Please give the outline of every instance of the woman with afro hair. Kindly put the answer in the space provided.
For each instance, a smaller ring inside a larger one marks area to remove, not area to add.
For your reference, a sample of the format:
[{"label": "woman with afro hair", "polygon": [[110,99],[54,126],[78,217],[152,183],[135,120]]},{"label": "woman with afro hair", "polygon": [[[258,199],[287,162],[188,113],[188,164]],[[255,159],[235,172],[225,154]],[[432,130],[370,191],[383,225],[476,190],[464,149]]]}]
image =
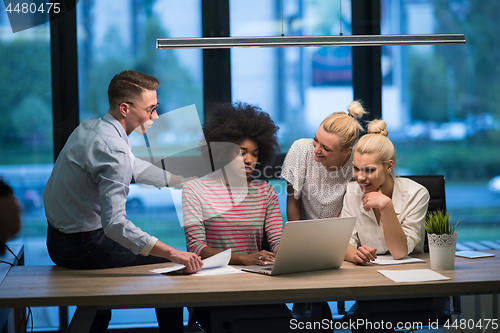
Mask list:
[{"label": "woman with afro hair", "polygon": [[[274,261],[281,236],[283,224],[276,192],[268,182],[251,178],[253,170],[261,170],[271,163],[279,149],[277,138],[277,127],[267,113],[252,105],[238,104],[217,104],[214,112],[203,128],[204,135],[214,172],[200,178],[188,181],[183,188],[183,206],[184,228],[188,250],[196,253],[204,259],[231,248],[231,258],[229,263],[233,265],[265,265]],[[243,332],[283,332],[288,330],[291,314],[285,304],[278,305],[262,305],[218,307],[218,311],[223,311],[225,320],[238,319],[233,321],[233,325],[244,322],[240,328],[233,326],[234,331]],[[195,317],[205,331],[218,330],[210,327],[210,312],[213,308],[195,308]],[[264,239],[268,241],[270,247],[269,251],[262,249]]]},{"label": "woman with afro hair", "polygon": [[[279,148],[276,135],[278,128],[267,114],[256,107],[239,103],[241,104],[218,104],[212,116],[206,123],[203,129],[204,136],[210,151],[216,171],[204,177],[187,182],[183,189],[183,204],[184,226],[188,250],[196,253],[204,259],[227,249],[232,249],[232,254],[230,264],[245,265],[265,264],[273,261],[282,232],[282,220],[277,196],[272,186],[267,182],[251,178],[254,169],[261,170],[271,162]],[[264,237],[268,240],[272,251],[261,250]]]}]

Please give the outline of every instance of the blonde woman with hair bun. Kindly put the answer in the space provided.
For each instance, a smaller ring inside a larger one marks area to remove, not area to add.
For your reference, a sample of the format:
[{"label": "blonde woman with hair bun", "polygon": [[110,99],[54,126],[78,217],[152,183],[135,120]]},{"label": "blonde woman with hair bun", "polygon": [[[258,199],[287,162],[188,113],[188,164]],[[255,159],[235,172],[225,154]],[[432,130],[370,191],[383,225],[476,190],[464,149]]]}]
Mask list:
[{"label": "blonde woman with hair bun", "polygon": [[[287,181],[287,217],[288,221],[317,219],[338,217],[342,209],[343,198],[348,184],[352,177],[352,148],[357,139],[362,128],[356,119],[361,117],[365,112],[361,104],[357,101],[352,101],[348,108],[348,112],[336,112],[326,117],[320,125],[313,139],[300,139],[294,142],[288,152],[283,164],[281,178]],[[295,303],[293,307],[294,315],[304,316],[311,304]],[[326,302],[318,304],[324,316],[331,315],[327,319],[332,319],[330,309]]]},{"label": "blonde woman with hair bun", "polygon": [[390,253],[394,259],[400,259],[413,252],[417,253],[423,252],[424,232],[423,224],[427,211],[430,196],[426,188],[410,179],[394,177],[393,173],[396,157],[394,146],[389,139],[385,121],[381,120],[373,120],[368,127],[368,134],[360,138],[354,147],[353,158],[353,178],[356,180],[348,184],[342,211],[342,217],[355,216],[357,218],[352,237],[345,256],[345,260],[360,264],[364,264],[376,259],[377,254],[383,254]]},{"label": "blonde woman with hair bun", "polygon": [[347,112],[336,112],[326,117],[320,125],[313,139],[300,139],[294,142],[286,156],[282,169],[281,178],[287,181],[287,217],[289,221],[296,220],[305,220],[338,217],[342,208],[343,198],[348,184],[352,177],[352,150],[362,128],[356,119],[361,117],[365,112],[363,106],[357,101],[352,101],[348,107]]}]

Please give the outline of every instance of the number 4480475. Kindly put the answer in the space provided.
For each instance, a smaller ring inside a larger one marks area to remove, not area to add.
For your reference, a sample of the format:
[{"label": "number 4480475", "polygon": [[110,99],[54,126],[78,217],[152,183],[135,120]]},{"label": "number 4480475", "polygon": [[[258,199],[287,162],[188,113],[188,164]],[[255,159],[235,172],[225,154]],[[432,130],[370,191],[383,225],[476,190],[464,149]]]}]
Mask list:
[{"label": "number 4480475", "polygon": [[47,12],[48,13],[52,12],[57,14],[61,12],[60,3],[54,3],[51,2],[47,3],[43,3],[39,5],[32,3],[17,3],[12,9],[12,3],[9,3],[6,8],[6,12],[10,13],[14,12],[19,13],[23,13],[25,14],[30,13],[34,14],[35,13],[43,13]]},{"label": "number 4480475", "polygon": [[448,329],[452,328],[456,329],[460,329],[464,330],[465,329],[488,329],[490,328],[494,330],[498,329],[499,325],[498,323],[498,319],[481,319],[477,320],[471,319],[456,319],[452,321],[448,320],[443,326]]}]

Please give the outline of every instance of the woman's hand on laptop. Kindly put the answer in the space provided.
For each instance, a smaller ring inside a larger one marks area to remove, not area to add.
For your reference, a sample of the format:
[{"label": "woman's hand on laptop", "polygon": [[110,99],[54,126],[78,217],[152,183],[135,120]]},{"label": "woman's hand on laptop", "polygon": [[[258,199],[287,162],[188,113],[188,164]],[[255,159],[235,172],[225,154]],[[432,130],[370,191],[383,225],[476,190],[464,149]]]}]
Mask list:
[{"label": "woman's hand on laptop", "polygon": [[265,265],[270,264],[274,262],[275,254],[264,250],[254,253],[247,254],[239,253],[233,253],[230,264],[251,265]]}]

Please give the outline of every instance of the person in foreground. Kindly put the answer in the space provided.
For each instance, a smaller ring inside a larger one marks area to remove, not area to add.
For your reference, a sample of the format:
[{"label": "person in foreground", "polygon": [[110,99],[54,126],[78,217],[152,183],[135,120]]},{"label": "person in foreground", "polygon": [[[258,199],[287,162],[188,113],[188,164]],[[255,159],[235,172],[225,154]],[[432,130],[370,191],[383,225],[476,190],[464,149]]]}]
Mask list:
[{"label": "person in foreground", "polygon": [[[119,267],[172,261],[186,266],[185,273],[199,272],[203,264],[198,255],[174,249],[138,228],[127,217],[125,208],[130,184],[133,179],[137,182],[160,187],[180,183],[180,178],[137,158],[132,154],[128,136],[135,129],[144,134],[158,116],[156,110],[158,106],[156,90],[159,86],[158,79],[136,71],[125,71],[116,75],[111,81],[108,88],[109,110],[103,118],[84,120],[72,133],[58,157],[44,191],[43,196],[45,211],[48,222],[47,244],[49,255],[55,264],[70,268],[81,269],[89,269]],[[183,332],[182,308],[169,310],[156,310],[161,332]],[[100,310],[97,315],[92,326],[92,332],[106,331],[111,315],[111,310]]]},{"label": "person in foreground", "polygon": [[[231,248],[230,265],[263,265],[273,262],[277,251],[282,232],[282,220],[277,195],[272,186],[267,182],[250,178],[255,169],[261,170],[271,162],[279,148],[276,134],[278,129],[268,115],[256,107],[239,103],[241,104],[219,104],[203,129],[208,148],[215,165],[214,172],[204,177],[187,182],[183,189],[183,205],[184,227],[188,250],[196,253],[204,259]],[[237,325],[237,321],[231,322],[236,318],[245,321],[244,325],[231,327],[234,332],[282,332],[288,330],[291,315],[286,305],[272,305],[216,307],[232,325]],[[211,332],[210,314],[213,308],[194,308],[196,318],[206,332]],[[263,250],[264,239],[268,241],[269,249]],[[228,144],[222,149],[216,148],[219,143]],[[265,320],[274,323],[264,324]]]},{"label": "person in foreground", "polygon": [[412,252],[423,253],[424,231],[424,222],[430,197],[426,188],[410,179],[394,177],[393,172],[396,159],[395,150],[392,143],[387,137],[388,133],[385,122],[381,120],[373,120],[368,127],[368,134],[359,139],[354,148],[353,159],[353,176],[356,182],[351,182],[348,186],[342,211],[342,217],[353,216],[357,217],[352,237],[345,256],[345,260],[360,264],[364,264],[373,260],[380,254],[390,253],[394,259],[400,259]]},{"label": "person in foreground", "polygon": [[6,242],[17,234],[21,227],[21,208],[17,199],[11,186],[7,184],[4,180],[0,178],[0,255],[4,254],[6,250]]}]

